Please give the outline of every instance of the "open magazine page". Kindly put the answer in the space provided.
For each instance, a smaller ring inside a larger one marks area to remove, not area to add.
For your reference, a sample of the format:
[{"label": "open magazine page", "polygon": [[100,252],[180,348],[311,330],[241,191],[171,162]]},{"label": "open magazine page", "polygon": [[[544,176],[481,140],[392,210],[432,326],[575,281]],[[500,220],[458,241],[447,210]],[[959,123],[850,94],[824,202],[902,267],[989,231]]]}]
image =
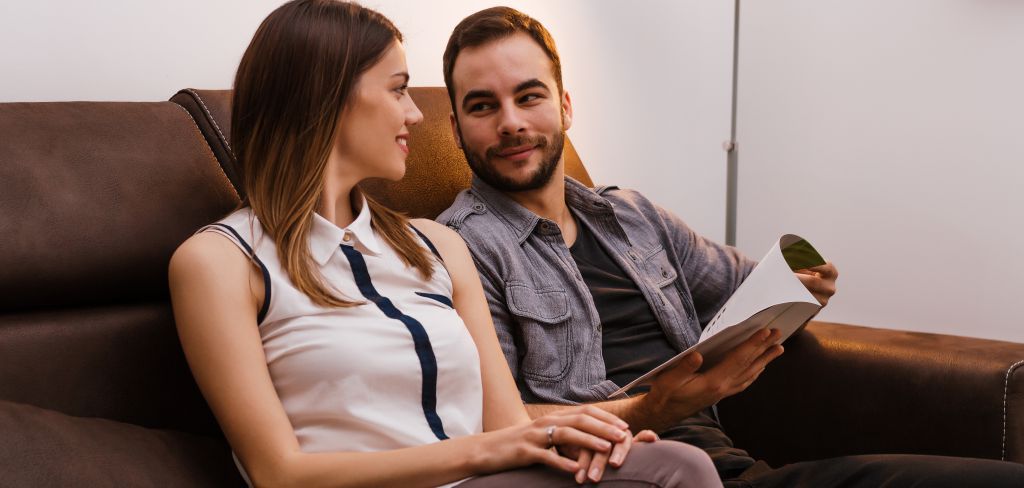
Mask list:
[{"label": "open magazine page", "polygon": [[698,351],[703,357],[702,369],[710,368],[722,360],[727,353],[762,328],[778,329],[781,333],[780,343],[799,329],[820,310],[821,305],[792,272],[824,264],[825,260],[807,241],[795,235],[787,234],[778,239],[769,251],[705,328],[697,344],[691,347],[608,396],[617,396],[637,386],[648,383],[657,373],[670,366],[691,352]]}]

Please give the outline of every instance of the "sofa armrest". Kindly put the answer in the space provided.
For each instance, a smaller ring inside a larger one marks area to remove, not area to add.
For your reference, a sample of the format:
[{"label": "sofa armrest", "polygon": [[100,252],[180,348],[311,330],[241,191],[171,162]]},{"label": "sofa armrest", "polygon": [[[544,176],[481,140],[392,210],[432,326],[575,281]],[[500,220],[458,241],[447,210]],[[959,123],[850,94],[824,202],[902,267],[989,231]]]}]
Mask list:
[{"label": "sofa armrest", "polygon": [[1024,362],[1024,344],[964,337],[899,331],[828,323],[813,322],[785,343],[786,352],[766,369],[762,375],[747,391],[722,401],[718,407],[722,425],[738,447],[776,467],[791,462],[865,453],[911,453],[960,456],[1024,462],[1024,374],[1018,370]]}]

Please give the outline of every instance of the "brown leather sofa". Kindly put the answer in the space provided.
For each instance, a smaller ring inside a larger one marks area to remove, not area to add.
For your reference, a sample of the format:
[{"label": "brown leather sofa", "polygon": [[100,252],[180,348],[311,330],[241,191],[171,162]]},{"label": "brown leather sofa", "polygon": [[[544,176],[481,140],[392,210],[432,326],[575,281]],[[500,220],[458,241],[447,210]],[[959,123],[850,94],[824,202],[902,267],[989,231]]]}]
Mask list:
[{"label": "brown leather sofa", "polygon": [[[166,289],[166,264],[175,247],[199,227],[224,215],[239,204],[238,180],[230,159],[228,91],[183,90],[166,103],[0,103],[0,486],[228,486],[241,484],[220,431],[192,380],[177,340]],[[774,464],[856,453],[928,453],[1024,461],[1024,379],[1016,372],[1024,357],[1023,344],[813,322],[787,344],[787,350],[748,391],[720,404],[721,419],[737,445]],[[441,88],[419,88],[411,91],[427,119],[413,130],[408,175],[401,183],[368,182],[364,188],[383,202],[415,216],[434,217],[469,180],[469,171],[450,137],[447,96]],[[568,150],[569,173],[587,183],[591,181],[570,143]]]}]

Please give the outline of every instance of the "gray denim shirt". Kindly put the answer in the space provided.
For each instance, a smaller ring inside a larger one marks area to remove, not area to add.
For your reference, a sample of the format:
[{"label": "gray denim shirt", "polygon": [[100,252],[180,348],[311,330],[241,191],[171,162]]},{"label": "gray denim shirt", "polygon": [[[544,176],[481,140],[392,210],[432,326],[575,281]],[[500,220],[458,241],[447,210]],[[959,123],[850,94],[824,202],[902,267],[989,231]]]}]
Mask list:
[{"label": "gray denim shirt", "polygon": [[[451,207],[437,217],[437,221],[457,231],[467,243],[479,272],[500,343],[525,403],[583,403],[603,400],[620,386],[607,379],[602,347],[602,327],[593,299],[556,224],[529,211],[499,191],[474,177],[471,188],[460,193]],[[638,286],[672,345],[681,351],[695,343],[706,324],[756,264],[732,248],[714,243],[693,232],[681,219],[633,191],[610,187],[591,189],[566,176],[566,202],[580,225],[586,225],[601,245]]]}]

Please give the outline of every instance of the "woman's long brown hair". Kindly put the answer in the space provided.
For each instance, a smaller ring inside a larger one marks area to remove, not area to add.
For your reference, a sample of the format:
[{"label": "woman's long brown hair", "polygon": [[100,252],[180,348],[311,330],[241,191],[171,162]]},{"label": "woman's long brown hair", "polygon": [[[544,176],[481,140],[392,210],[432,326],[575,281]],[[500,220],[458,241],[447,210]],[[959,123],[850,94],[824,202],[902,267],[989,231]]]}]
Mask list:
[{"label": "woman's long brown hair", "polygon": [[[387,18],[378,13],[355,4],[331,0],[293,0],[276,9],[261,24],[242,58],[235,78],[231,118],[232,126],[231,144],[246,195],[243,204],[248,204],[267,235],[276,244],[280,261],[296,287],[321,306],[347,307],[362,303],[341,297],[323,278],[311,256],[308,243],[314,215],[322,193],[327,161],[334,142],[340,116],[361,74],[379,61],[396,40],[401,41],[402,35]],[[416,240],[404,216],[386,208],[367,196],[373,227],[408,265],[428,279],[434,270],[428,253]]]}]

